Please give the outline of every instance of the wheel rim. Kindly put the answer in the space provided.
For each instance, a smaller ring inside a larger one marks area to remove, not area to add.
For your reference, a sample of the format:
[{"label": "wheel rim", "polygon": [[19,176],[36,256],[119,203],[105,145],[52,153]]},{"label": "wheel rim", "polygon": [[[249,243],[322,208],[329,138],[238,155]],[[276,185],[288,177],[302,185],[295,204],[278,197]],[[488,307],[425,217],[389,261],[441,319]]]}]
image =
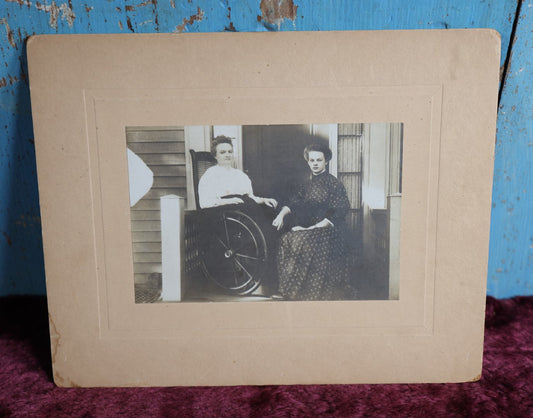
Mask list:
[{"label": "wheel rim", "polygon": [[204,250],[202,266],[205,274],[214,282],[222,288],[230,292],[243,295],[251,293],[260,285],[267,255],[266,244],[263,234],[255,222],[245,213],[229,211],[224,214],[221,220],[222,226],[212,230]]}]

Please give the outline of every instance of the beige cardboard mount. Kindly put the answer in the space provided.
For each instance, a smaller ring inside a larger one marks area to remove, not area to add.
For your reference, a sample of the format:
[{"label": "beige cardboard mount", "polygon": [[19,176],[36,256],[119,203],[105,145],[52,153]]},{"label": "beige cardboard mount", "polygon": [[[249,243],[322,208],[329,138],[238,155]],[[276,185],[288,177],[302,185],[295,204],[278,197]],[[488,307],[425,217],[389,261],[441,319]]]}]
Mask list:
[{"label": "beige cardboard mount", "polygon": [[[496,31],[480,30],[412,31],[33,36],[28,43],[28,53],[49,309],[54,379],[59,386],[134,386],[436,382],[476,381],[481,374],[493,159],[496,120],[500,38]],[[404,127],[399,300],[370,301],[228,303],[170,303],[134,304],[125,126],[296,124],[309,123],[402,122]]]}]

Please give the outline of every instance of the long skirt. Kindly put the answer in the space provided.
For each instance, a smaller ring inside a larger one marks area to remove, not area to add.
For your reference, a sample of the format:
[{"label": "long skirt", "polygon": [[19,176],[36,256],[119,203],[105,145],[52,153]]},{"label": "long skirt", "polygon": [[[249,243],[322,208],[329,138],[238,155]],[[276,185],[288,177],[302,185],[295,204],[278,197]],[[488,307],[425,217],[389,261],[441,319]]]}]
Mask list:
[{"label": "long skirt", "polygon": [[287,300],[338,300],[343,298],[343,291],[347,282],[347,266],[345,238],[340,230],[334,227],[326,227],[303,231],[289,231],[282,236],[278,251],[277,264],[279,279],[279,291]]}]

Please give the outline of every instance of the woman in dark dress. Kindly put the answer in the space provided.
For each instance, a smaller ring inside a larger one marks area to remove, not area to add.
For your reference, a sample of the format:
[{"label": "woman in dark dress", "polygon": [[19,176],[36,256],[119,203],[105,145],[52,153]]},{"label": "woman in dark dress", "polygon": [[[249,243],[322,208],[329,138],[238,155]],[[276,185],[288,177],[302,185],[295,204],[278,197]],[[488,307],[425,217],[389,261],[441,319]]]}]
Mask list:
[{"label": "woman in dark dress", "polygon": [[280,230],[288,230],[282,236],[278,251],[277,264],[279,279],[279,290],[282,296],[289,300],[327,300],[342,299],[342,291],[347,281],[347,260],[345,231],[346,227],[345,220],[350,204],[343,185],[337,178],[327,172],[327,164],[333,154],[328,147],[320,144],[306,146],[304,156],[311,170],[310,178],[302,184],[295,196],[287,205],[283,207],[273,222],[273,226]]}]

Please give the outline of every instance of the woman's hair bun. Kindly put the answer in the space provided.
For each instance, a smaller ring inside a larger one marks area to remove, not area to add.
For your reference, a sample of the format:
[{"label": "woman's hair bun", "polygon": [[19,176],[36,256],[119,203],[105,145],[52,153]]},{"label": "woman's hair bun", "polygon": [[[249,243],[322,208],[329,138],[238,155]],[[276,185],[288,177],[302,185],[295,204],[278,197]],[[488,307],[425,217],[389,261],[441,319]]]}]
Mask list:
[{"label": "woman's hair bun", "polygon": [[216,156],[216,149],[219,144],[221,144],[225,143],[230,144],[233,148],[233,144],[231,138],[224,135],[219,135],[213,139],[211,143],[211,152],[213,156]]}]

